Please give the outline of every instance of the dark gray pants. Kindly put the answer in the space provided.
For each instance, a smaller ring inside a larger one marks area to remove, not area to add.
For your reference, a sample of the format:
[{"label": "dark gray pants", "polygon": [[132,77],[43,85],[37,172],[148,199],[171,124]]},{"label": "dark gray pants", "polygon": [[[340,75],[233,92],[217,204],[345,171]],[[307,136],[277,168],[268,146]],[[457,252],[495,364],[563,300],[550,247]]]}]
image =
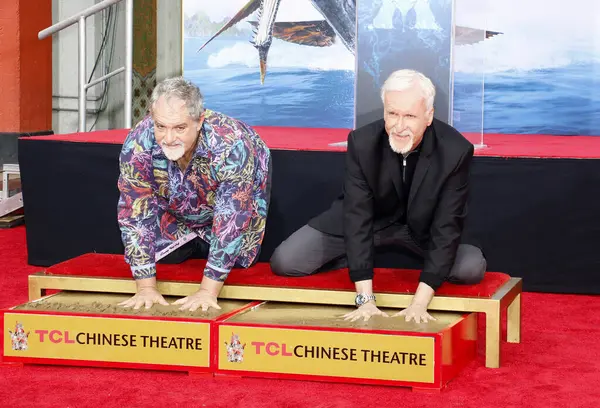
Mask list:
[{"label": "dark gray pants", "polygon": [[[274,273],[281,276],[304,276],[323,271],[347,267],[344,238],[323,233],[309,226],[305,225],[293,234],[276,248],[270,260],[271,268]],[[467,284],[474,284],[480,282],[483,278],[487,265],[486,261],[480,249],[471,245],[461,244],[458,249],[454,265],[447,280],[452,283]],[[398,246],[406,249],[420,257],[424,256],[424,251],[412,238],[407,227],[403,225],[393,225],[373,234],[375,247],[384,246]]]}]

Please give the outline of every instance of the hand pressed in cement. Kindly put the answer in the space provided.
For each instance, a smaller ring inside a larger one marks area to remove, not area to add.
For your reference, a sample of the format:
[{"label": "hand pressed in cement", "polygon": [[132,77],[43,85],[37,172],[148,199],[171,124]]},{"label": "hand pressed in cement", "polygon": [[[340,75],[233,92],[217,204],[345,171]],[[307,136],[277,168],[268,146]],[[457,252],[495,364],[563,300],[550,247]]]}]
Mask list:
[{"label": "hand pressed in cement", "polygon": [[141,279],[136,281],[137,293],[131,298],[117,305],[127,308],[132,307],[136,310],[140,308],[144,304],[145,309],[149,309],[156,303],[167,306],[169,305],[157,289],[156,286],[156,278],[149,278],[147,279]]},{"label": "hand pressed in cement", "polygon": [[211,307],[217,309],[221,309],[217,302],[217,297],[213,295],[208,291],[203,289],[200,289],[194,294],[178,300],[173,303],[175,305],[183,305],[178,309],[183,311],[188,310],[192,312],[196,310],[201,307],[201,309],[204,313],[206,311]]}]

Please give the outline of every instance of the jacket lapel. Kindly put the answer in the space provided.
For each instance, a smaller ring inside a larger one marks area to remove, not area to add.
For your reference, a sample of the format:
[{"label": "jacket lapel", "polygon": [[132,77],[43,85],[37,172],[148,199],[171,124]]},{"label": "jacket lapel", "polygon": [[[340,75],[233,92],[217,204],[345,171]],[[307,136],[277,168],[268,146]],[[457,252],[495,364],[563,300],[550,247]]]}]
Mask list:
[{"label": "jacket lapel", "polygon": [[398,197],[402,197],[402,170],[400,164],[400,158],[391,148],[386,140],[384,147],[384,157],[385,163],[380,168],[387,172],[389,168],[389,177],[391,177],[394,187],[397,193]]},{"label": "jacket lapel", "polygon": [[421,185],[430,165],[430,156],[434,148],[435,136],[432,123],[426,131],[423,138],[421,154],[417,163],[409,195],[407,210],[409,210],[412,202],[418,190]]}]

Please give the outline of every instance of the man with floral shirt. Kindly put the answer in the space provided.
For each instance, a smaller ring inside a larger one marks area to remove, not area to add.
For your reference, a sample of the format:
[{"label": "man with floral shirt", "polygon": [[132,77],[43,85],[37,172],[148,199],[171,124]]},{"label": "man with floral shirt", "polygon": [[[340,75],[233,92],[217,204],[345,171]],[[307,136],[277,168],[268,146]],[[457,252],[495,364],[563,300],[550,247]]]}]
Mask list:
[{"label": "man with floral shirt", "polygon": [[263,239],[270,196],[270,152],[256,132],[243,122],[203,108],[203,98],[197,86],[179,77],[165,80],[157,85],[153,92],[150,103],[150,114],[130,132],[124,143],[120,158],[118,220],[125,249],[125,259],[130,266],[137,288],[136,295],[120,304],[126,307],[149,308],[155,303],[168,305],[156,287],[156,262],[164,257],[178,258],[179,262],[192,255],[193,249],[205,244],[207,261],[200,287],[196,293],[175,302],[184,310],[219,308],[216,297],[233,266],[250,267],[257,259]]}]

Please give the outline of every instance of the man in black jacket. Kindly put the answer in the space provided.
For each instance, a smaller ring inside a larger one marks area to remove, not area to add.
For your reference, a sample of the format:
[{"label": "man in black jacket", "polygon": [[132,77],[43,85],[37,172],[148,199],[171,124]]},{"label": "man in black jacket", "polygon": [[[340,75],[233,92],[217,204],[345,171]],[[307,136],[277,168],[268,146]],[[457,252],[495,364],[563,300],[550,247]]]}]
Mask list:
[{"label": "man in black jacket", "polygon": [[461,243],[469,185],[469,171],[475,147],[456,130],[433,117],[435,89],[430,80],[420,73],[410,70],[400,70],[391,74],[382,87],[381,95],[384,107],[384,118],[349,133],[346,157],[346,170],[343,193],[328,209],[293,234],[278,247],[271,258],[271,267],[275,274],[287,276],[303,276],[336,267],[348,266],[350,277],[356,287],[356,310],[345,317],[352,320],[384,313],[377,308],[372,289],[375,247],[382,245],[403,247],[423,258],[423,268],[417,290],[408,308],[397,314],[405,316],[406,321],[426,322],[434,318],[427,313],[427,308],[436,291],[444,281],[469,284],[476,283],[482,279],[487,265],[481,250],[475,246]]}]

